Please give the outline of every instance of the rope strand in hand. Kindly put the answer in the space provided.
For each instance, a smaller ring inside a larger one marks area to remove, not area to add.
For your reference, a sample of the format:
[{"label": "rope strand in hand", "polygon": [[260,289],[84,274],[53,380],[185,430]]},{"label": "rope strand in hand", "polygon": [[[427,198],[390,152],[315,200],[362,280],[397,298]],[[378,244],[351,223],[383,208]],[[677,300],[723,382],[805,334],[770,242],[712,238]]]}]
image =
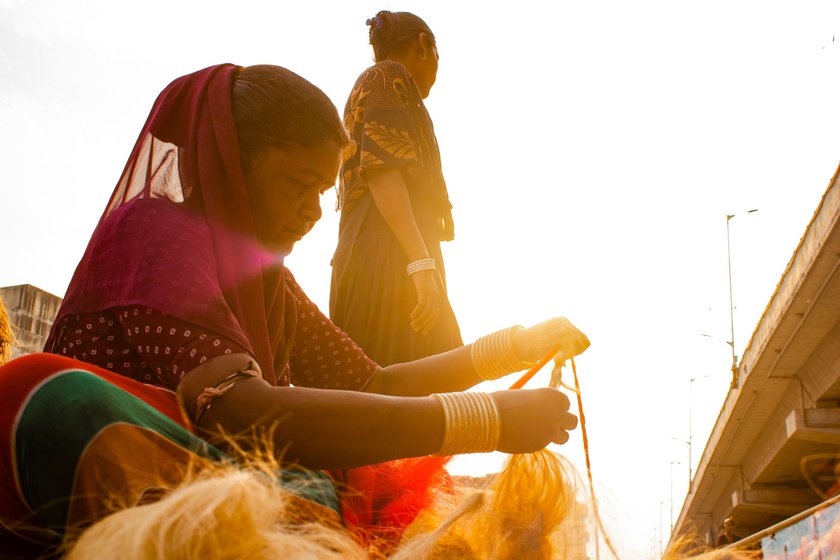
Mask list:
[{"label": "rope strand in hand", "polygon": [[[579,413],[588,481],[594,516],[603,538],[614,558],[619,559],[617,553],[604,528],[598,508],[594,487],[585,417],[583,409],[580,387],[574,359],[570,358],[574,379],[574,387]],[[557,345],[541,358],[512,385],[509,389],[520,389],[547,363],[561,350],[560,345]],[[560,375],[552,375],[552,385],[560,385],[565,386],[560,379]],[[562,368],[562,364],[558,364],[557,368]]]}]

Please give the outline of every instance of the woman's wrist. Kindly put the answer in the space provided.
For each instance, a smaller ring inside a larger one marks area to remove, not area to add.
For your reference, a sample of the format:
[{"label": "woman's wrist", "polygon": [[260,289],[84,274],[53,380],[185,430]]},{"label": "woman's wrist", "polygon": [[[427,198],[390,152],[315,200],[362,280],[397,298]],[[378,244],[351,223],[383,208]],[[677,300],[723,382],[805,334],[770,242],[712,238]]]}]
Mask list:
[{"label": "woman's wrist", "polygon": [[410,262],[406,267],[406,273],[409,277],[423,271],[436,271],[436,263],[434,259],[430,257],[424,257]]},{"label": "woman's wrist", "polygon": [[524,329],[520,326],[516,326],[501,330],[479,338],[470,346],[470,354],[474,369],[479,378],[483,380],[493,380],[517,371],[521,371],[533,364],[530,360],[523,360],[516,347],[516,341],[521,339],[521,334]]},{"label": "woman's wrist", "polygon": [[515,355],[520,362],[532,363],[534,362],[539,358],[534,356],[531,342],[529,338],[529,334],[528,329],[520,328],[511,333],[511,344]]},{"label": "woman's wrist", "polygon": [[556,337],[552,337],[550,333],[545,332],[544,324],[520,329],[513,333],[512,338],[512,344],[515,354],[521,361],[532,365],[546,354],[556,342]]},{"label": "woman's wrist", "polygon": [[441,456],[470,453],[490,452],[497,449],[501,436],[501,417],[498,405],[493,397],[487,393],[471,392],[458,392],[454,393],[437,393],[430,395],[440,403],[444,414],[444,427],[441,447],[433,454]]}]

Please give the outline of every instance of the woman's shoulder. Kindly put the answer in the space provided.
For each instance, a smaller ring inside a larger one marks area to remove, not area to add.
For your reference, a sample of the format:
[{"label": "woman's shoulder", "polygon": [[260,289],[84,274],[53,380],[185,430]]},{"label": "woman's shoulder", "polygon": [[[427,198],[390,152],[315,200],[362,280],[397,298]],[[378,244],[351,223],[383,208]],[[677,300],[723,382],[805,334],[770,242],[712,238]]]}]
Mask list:
[{"label": "woman's shoulder", "polygon": [[138,197],[120,206],[108,214],[102,222],[107,223],[131,222],[136,224],[152,222],[157,225],[175,223],[183,224],[199,221],[191,218],[189,213],[179,204],[166,199],[146,197]]},{"label": "woman's shoulder", "polygon": [[210,241],[211,237],[208,224],[202,217],[169,200],[143,197],[128,202],[107,215],[99,226],[101,230],[96,237],[101,240],[119,240],[126,245],[142,247],[153,247],[161,244],[168,245],[190,241],[191,245],[206,246]]},{"label": "woman's shoulder", "polygon": [[289,269],[284,266],[282,271],[285,286],[288,292],[292,294],[295,299],[299,301],[310,301],[308,297]]},{"label": "woman's shoulder", "polygon": [[407,68],[401,63],[394,60],[386,59],[375,64],[372,68],[378,68],[387,75],[403,77],[411,75]]},{"label": "woman's shoulder", "polygon": [[361,107],[368,109],[403,109],[417,105],[422,104],[420,93],[415,81],[411,74],[401,63],[390,60],[383,60],[365,70],[357,81],[350,95],[345,112]]},{"label": "woman's shoulder", "polygon": [[375,88],[379,87],[385,90],[395,80],[413,79],[411,75],[404,65],[396,61],[386,59],[377,63],[363,71],[356,83],[356,87],[363,85],[368,88]]}]

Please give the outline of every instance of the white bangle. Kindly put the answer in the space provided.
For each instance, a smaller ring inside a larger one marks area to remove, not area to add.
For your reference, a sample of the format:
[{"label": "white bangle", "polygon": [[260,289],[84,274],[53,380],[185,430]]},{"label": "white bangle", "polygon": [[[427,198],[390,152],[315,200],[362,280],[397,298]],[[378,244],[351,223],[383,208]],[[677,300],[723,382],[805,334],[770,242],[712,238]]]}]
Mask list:
[{"label": "white bangle", "polygon": [[409,263],[406,267],[406,274],[410,276],[420,271],[427,270],[436,270],[436,266],[434,258],[423,258]]},{"label": "white bangle", "polygon": [[443,441],[440,448],[434,455],[443,456],[466,453],[489,452],[494,451],[498,446],[501,434],[501,416],[497,405],[491,394],[475,392],[461,392],[459,393],[436,393],[431,395],[441,403],[444,413],[445,425]]},{"label": "white bangle", "polygon": [[479,338],[471,345],[470,354],[474,369],[479,377],[484,380],[494,380],[514,372],[523,370],[533,364],[520,360],[517,356],[513,344],[513,333],[518,330],[523,330],[522,326],[514,326]]}]

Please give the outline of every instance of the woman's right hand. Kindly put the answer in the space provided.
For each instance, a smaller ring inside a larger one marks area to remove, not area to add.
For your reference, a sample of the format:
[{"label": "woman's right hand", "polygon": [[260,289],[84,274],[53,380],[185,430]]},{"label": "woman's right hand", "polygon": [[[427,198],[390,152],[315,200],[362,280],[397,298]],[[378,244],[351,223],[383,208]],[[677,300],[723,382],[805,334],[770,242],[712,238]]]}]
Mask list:
[{"label": "woman's right hand", "polygon": [[501,420],[501,435],[497,450],[507,453],[528,453],[543,449],[550,443],[562,444],[569,440],[569,431],[577,428],[578,418],[569,412],[570,400],[564,393],[550,388],[541,388],[532,390],[509,390],[491,393],[499,409]]},{"label": "woman's right hand", "polygon": [[411,277],[414,284],[417,296],[417,303],[410,315],[410,326],[416,332],[423,334],[428,334],[439,318],[441,310],[441,305],[445,303],[445,296],[436,270],[424,270],[414,273]]},{"label": "woman's right hand", "polygon": [[513,344],[517,356],[525,362],[535,362],[551,349],[556,349],[557,353],[556,359],[561,362],[574,357],[586,350],[590,344],[588,338],[565,317],[557,317],[525,329],[518,330],[513,333]]}]

